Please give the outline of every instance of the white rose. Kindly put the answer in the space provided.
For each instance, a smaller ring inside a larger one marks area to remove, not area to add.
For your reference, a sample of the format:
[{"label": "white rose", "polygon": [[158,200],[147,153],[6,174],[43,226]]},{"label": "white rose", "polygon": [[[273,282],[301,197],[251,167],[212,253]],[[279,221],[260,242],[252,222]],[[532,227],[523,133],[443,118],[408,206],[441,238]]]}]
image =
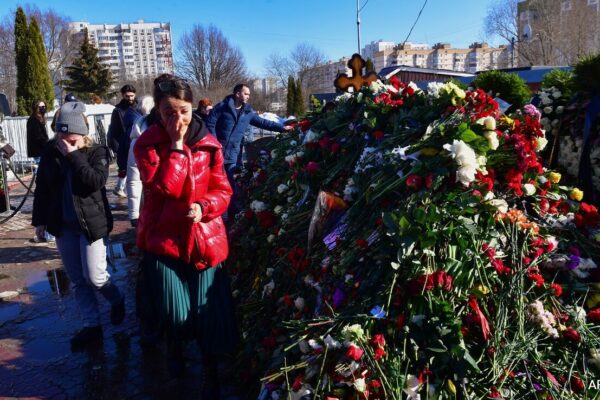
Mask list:
[{"label": "white rose", "polygon": [[548,143],[548,138],[547,140],[545,136],[541,137],[537,137],[536,140],[536,150],[537,152],[541,151],[545,148]]},{"label": "white rose", "polygon": [[364,393],[367,387],[366,384],[365,379],[361,378],[357,379],[353,382],[353,385],[357,392],[362,393]]},{"label": "white rose", "polygon": [[289,164],[289,163],[293,163],[294,162],[296,158],[295,155],[289,155],[285,157],[285,161]]},{"label": "white rose", "polygon": [[558,114],[562,114],[564,111],[564,106],[558,106],[556,109],[556,113]]},{"label": "white rose", "polygon": [[467,166],[464,166],[459,168],[456,173],[457,179],[464,186],[469,186],[469,184],[475,180],[476,168],[475,166],[471,165]]},{"label": "white rose", "polygon": [[331,349],[336,349],[341,347],[341,343],[333,338],[332,337],[332,336],[328,334],[325,338],[324,341],[326,348]]},{"label": "white rose", "polygon": [[288,186],[284,184],[280,184],[279,186],[278,184],[277,191],[280,195],[281,194],[288,190],[289,187]]},{"label": "white rose", "polygon": [[536,190],[535,186],[532,184],[531,184],[528,183],[523,185],[523,189],[525,193],[528,196],[532,196],[534,193],[535,195]]},{"label": "white rose", "polygon": [[549,114],[553,112],[553,108],[551,106],[548,106],[544,107],[543,111],[545,114]]},{"label": "white rose", "polygon": [[272,243],[275,239],[275,235],[271,234],[267,237],[267,242],[270,243]]},{"label": "white rose", "polygon": [[496,208],[502,213],[506,213],[508,210],[508,204],[505,200],[501,199],[492,199],[492,200],[485,202],[488,204]]},{"label": "white rose", "polygon": [[301,311],[304,309],[305,303],[304,299],[301,297],[297,297],[294,302],[294,304],[297,310]]},{"label": "white rose", "polygon": [[552,122],[552,127],[557,127],[560,123],[561,122],[557,119],[554,119]]},{"label": "white rose", "polygon": [[496,129],[496,121],[493,117],[489,116],[487,117],[485,117],[483,123],[485,131],[486,130],[491,131],[495,131]]},{"label": "white rose", "polygon": [[498,148],[499,144],[498,136],[496,132],[491,130],[488,130],[484,131],[483,136],[488,140],[488,144],[491,150],[495,150]]},{"label": "white rose", "polygon": [[278,205],[273,209],[275,210],[273,210],[276,215],[278,215],[282,212],[283,208],[282,206]]},{"label": "white rose", "polygon": [[297,144],[298,143],[294,140],[293,140],[291,141],[290,142],[290,146],[296,146]]},{"label": "white rose", "polygon": [[266,275],[267,277],[271,277],[274,271],[274,268],[267,268],[266,271]]},{"label": "white rose", "polygon": [[300,151],[301,152],[297,152],[296,155],[297,158],[302,158],[304,156],[304,152]]},{"label": "white rose", "polygon": [[257,200],[254,200],[250,205],[251,210],[256,213],[267,210],[266,209],[266,204]]},{"label": "white rose", "polygon": [[555,90],[554,92],[553,90],[552,97],[553,95],[554,99],[556,99],[560,98],[562,96],[562,92],[559,90]]},{"label": "white rose", "polygon": [[275,159],[274,158],[276,157],[277,153],[277,151],[276,150],[272,150],[270,154],[271,158]]}]

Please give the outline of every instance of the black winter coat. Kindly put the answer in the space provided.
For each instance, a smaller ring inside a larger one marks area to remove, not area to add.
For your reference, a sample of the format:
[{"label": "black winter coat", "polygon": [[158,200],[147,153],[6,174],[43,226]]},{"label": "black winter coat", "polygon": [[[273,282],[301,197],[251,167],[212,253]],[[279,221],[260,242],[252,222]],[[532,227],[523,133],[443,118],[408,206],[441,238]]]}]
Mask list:
[{"label": "black winter coat", "polygon": [[47,132],[46,126],[45,122],[41,122],[36,118],[31,115],[27,121],[27,153],[28,157],[41,157],[45,146],[49,139]]},{"label": "black winter coat", "polygon": [[107,236],[113,227],[113,220],[106,194],[105,187],[109,172],[108,150],[105,146],[95,145],[91,147],[74,151],[63,157],[57,148],[56,140],[52,140],[48,144],[42,156],[38,170],[34,199],[32,222],[33,226],[45,225],[48,232],[60,238],[62,223],[62,205],[63,187],[68,167],[72,168],[72,187],[74,208],[81,230],[90,243]]}]

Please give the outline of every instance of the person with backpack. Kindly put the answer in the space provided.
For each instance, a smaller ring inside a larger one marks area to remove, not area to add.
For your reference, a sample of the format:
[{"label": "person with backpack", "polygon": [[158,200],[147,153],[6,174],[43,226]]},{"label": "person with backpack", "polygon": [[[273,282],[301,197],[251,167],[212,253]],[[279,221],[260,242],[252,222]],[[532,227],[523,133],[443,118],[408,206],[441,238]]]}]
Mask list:
[{"label": "person with backpack", "polygon": [[[108,146],[112,150],[116,157],[118,169],[118,177],[116,185],[113,192],[116,196],[123,198],[127,197],[125,192],[127,165],[127,159],[130,143],[129,135],[132,124],[139,115],[137,111],[136,90],[134,86],[128,84],[123,86],[120,90],[122,97],[121,101],[115,106],[111,116],[111,120],[107,135]],[[131,110],[130,116],[126,119],[126,113]],[[132,114],[136,114],[135,118]]]}]

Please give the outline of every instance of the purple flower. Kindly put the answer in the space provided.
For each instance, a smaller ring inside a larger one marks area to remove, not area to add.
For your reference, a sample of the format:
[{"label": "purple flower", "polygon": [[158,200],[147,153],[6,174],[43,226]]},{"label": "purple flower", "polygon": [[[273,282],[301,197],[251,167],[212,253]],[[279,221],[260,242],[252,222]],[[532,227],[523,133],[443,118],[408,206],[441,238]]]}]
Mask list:
[{"label": "purple flower", "polygon": [[336,288],[335,292],[334,293],[332,301],[335,308],[339,307],[346,297],[345,293],[339,288]]},{"label": "purple flower", "polygon": [[538,120],[540,120],[541,116],[541,114],[539,110],[535,106],[531,104],[528,104],[524,106],[523,110],[525,113]]},{"label": "purple flower", "polygon": [[570,270],[574,270],[575,269],[579,266],[580,262],[580,257],[576,255],[571,255],[569,259],[569,261],[566,265],[566,268]]},{"label": "purple flower", "polygon": [[533,386],[535,390],[539,392],[540,391],[542,390],[542,386],[541,385],[537,383],[533,383]]}]

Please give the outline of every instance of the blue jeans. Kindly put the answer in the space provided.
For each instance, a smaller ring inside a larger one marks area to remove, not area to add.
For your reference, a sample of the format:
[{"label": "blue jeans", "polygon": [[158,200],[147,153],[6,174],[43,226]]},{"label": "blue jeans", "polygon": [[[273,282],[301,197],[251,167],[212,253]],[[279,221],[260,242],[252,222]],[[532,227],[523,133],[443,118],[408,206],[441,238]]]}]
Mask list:
[{"label": "blue jeans", "polygon": [[117,304],[123,297],[120,291],[110,280],[110,276],[107,270],[107,259],[106,238],[100,239],[92,243],[88,242],[83,233],[70,229],[62,229],[60,236],[56,238],[56,243],[67,274],[72,283],[77,304],[83,319],[84,326],[88,327],[100,325],[100,315],[98,303],[95,292],[100,292],[112,306]]}]

